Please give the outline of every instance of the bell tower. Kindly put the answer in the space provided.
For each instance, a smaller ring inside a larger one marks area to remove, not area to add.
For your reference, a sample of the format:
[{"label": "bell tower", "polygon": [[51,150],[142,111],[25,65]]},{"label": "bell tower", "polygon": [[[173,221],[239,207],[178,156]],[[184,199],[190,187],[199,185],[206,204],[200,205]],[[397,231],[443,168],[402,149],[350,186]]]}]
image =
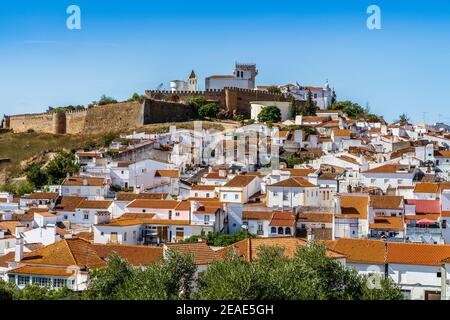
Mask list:
[{"label": "bell tower", "polygon": [[188,79],[188,90],[191,91],[198,91],[198,80],[196,75],[194,71],[195,70],[192,70],[190,75]]}]

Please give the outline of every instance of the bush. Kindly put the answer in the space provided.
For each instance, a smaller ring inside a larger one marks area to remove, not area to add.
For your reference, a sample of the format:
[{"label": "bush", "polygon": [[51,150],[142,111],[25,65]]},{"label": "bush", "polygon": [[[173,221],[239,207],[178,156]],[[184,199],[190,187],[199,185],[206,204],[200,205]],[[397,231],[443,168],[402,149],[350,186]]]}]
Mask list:
[{"label": "bush", "polygon": [[198,109],[198,113],[200,117],[205,118],[216,118],[219,112],[219,107],[214,103],[210,103],[202,106]]},{"label": "bush", "polygon": [[281,112],[279,108],[275,106],[266,106],[268,107],[264,107],[258,115],[258,121],[262,123],[273,123],[280,122],[281,120]]}]

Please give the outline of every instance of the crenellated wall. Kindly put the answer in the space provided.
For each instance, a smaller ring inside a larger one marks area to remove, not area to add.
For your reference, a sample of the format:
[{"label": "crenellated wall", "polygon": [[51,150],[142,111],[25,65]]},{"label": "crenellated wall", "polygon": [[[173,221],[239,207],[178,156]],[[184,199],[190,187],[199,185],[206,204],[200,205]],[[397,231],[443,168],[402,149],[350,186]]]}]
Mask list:
[{"label": "crenellated wall", "polygon": [[58,134],[89,134],[104,133],[114,131],[121,131],[138,128],[146,124],[168,122],[185,121],[193,118],[193,113],[191,107],[185,104],[146,99],[143,103],[139,102],[126,102],[92,107],[85,110],[65,112],[53,112],[37,114],[19,115],[5,116],[3,120],[3,128],[12,130],[17,133],[31,131]]},{"label": "crenellated wall", "polygon": [[158,100],[164,100],[172,97],[177,96],[181,102],[186,102],[186,100],[195,96],[203,96],[208,100],[216,101],[219,106],[231,114],[235,111],[248,117],[250,117],[250,111],[251,109],[250,102],[255,101],[289,101],[291,96],[281,93],[272,93],[265,91],[236,88],[225,88],[222,90],[190,91],[180,91],[176,92],[168,91],[161,91],[147,90],[145,93],[147,97]]}]

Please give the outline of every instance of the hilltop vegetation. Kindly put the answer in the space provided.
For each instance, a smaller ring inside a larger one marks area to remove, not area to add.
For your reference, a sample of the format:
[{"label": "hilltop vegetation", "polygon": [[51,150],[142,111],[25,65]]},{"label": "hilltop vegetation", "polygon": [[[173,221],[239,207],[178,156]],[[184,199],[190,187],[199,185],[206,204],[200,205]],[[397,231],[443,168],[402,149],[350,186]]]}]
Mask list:
[{"label": "hilltop vegetation", "polygon": [[[24,175],[27,170],[34,165],[41,166],[51,160],[56,153],[61,150],[91,150],[100,147],[108,146],[111,141],[120,135],[117,133],[113,133],[89,135],[59,135],[44,133],[31,132],[17,133],[9,132],[0,134],[0,158],[6,158],[11,160],[8,162],[0,163],[0,171],[5,170],[7,177],[12,178]],[[171,125],[175,125],[178,128],[193,129],[193,122],[185,122],[177,123],[168,123],[145,125],[140,130],[150,133],[161,133],[168,132]],[[223,130],[224,128],[219,122],[213,122],[203,121],[203,129],[210,129]]]}]

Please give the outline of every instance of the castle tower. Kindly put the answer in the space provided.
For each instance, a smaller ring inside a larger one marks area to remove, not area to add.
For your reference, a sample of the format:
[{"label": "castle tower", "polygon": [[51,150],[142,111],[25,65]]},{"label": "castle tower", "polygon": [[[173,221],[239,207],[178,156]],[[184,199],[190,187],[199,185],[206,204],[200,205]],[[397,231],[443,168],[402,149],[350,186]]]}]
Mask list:
[{"label": "castle tower", "polygon": [[236,77],[244,80],[248,80],[248,89],[254,89],[256,85],[256,77],[258,73],[258,71],[256,68],[256,64],[250,64],[236,63],[235,65],[235,69],[233,73]]},{"label": "castle tower", "polygon": [[194,71],[195,70],[192,70],[190,75],[188,79],[188,90],[191,91],[198,91],[198,84],[197,77]]}]

